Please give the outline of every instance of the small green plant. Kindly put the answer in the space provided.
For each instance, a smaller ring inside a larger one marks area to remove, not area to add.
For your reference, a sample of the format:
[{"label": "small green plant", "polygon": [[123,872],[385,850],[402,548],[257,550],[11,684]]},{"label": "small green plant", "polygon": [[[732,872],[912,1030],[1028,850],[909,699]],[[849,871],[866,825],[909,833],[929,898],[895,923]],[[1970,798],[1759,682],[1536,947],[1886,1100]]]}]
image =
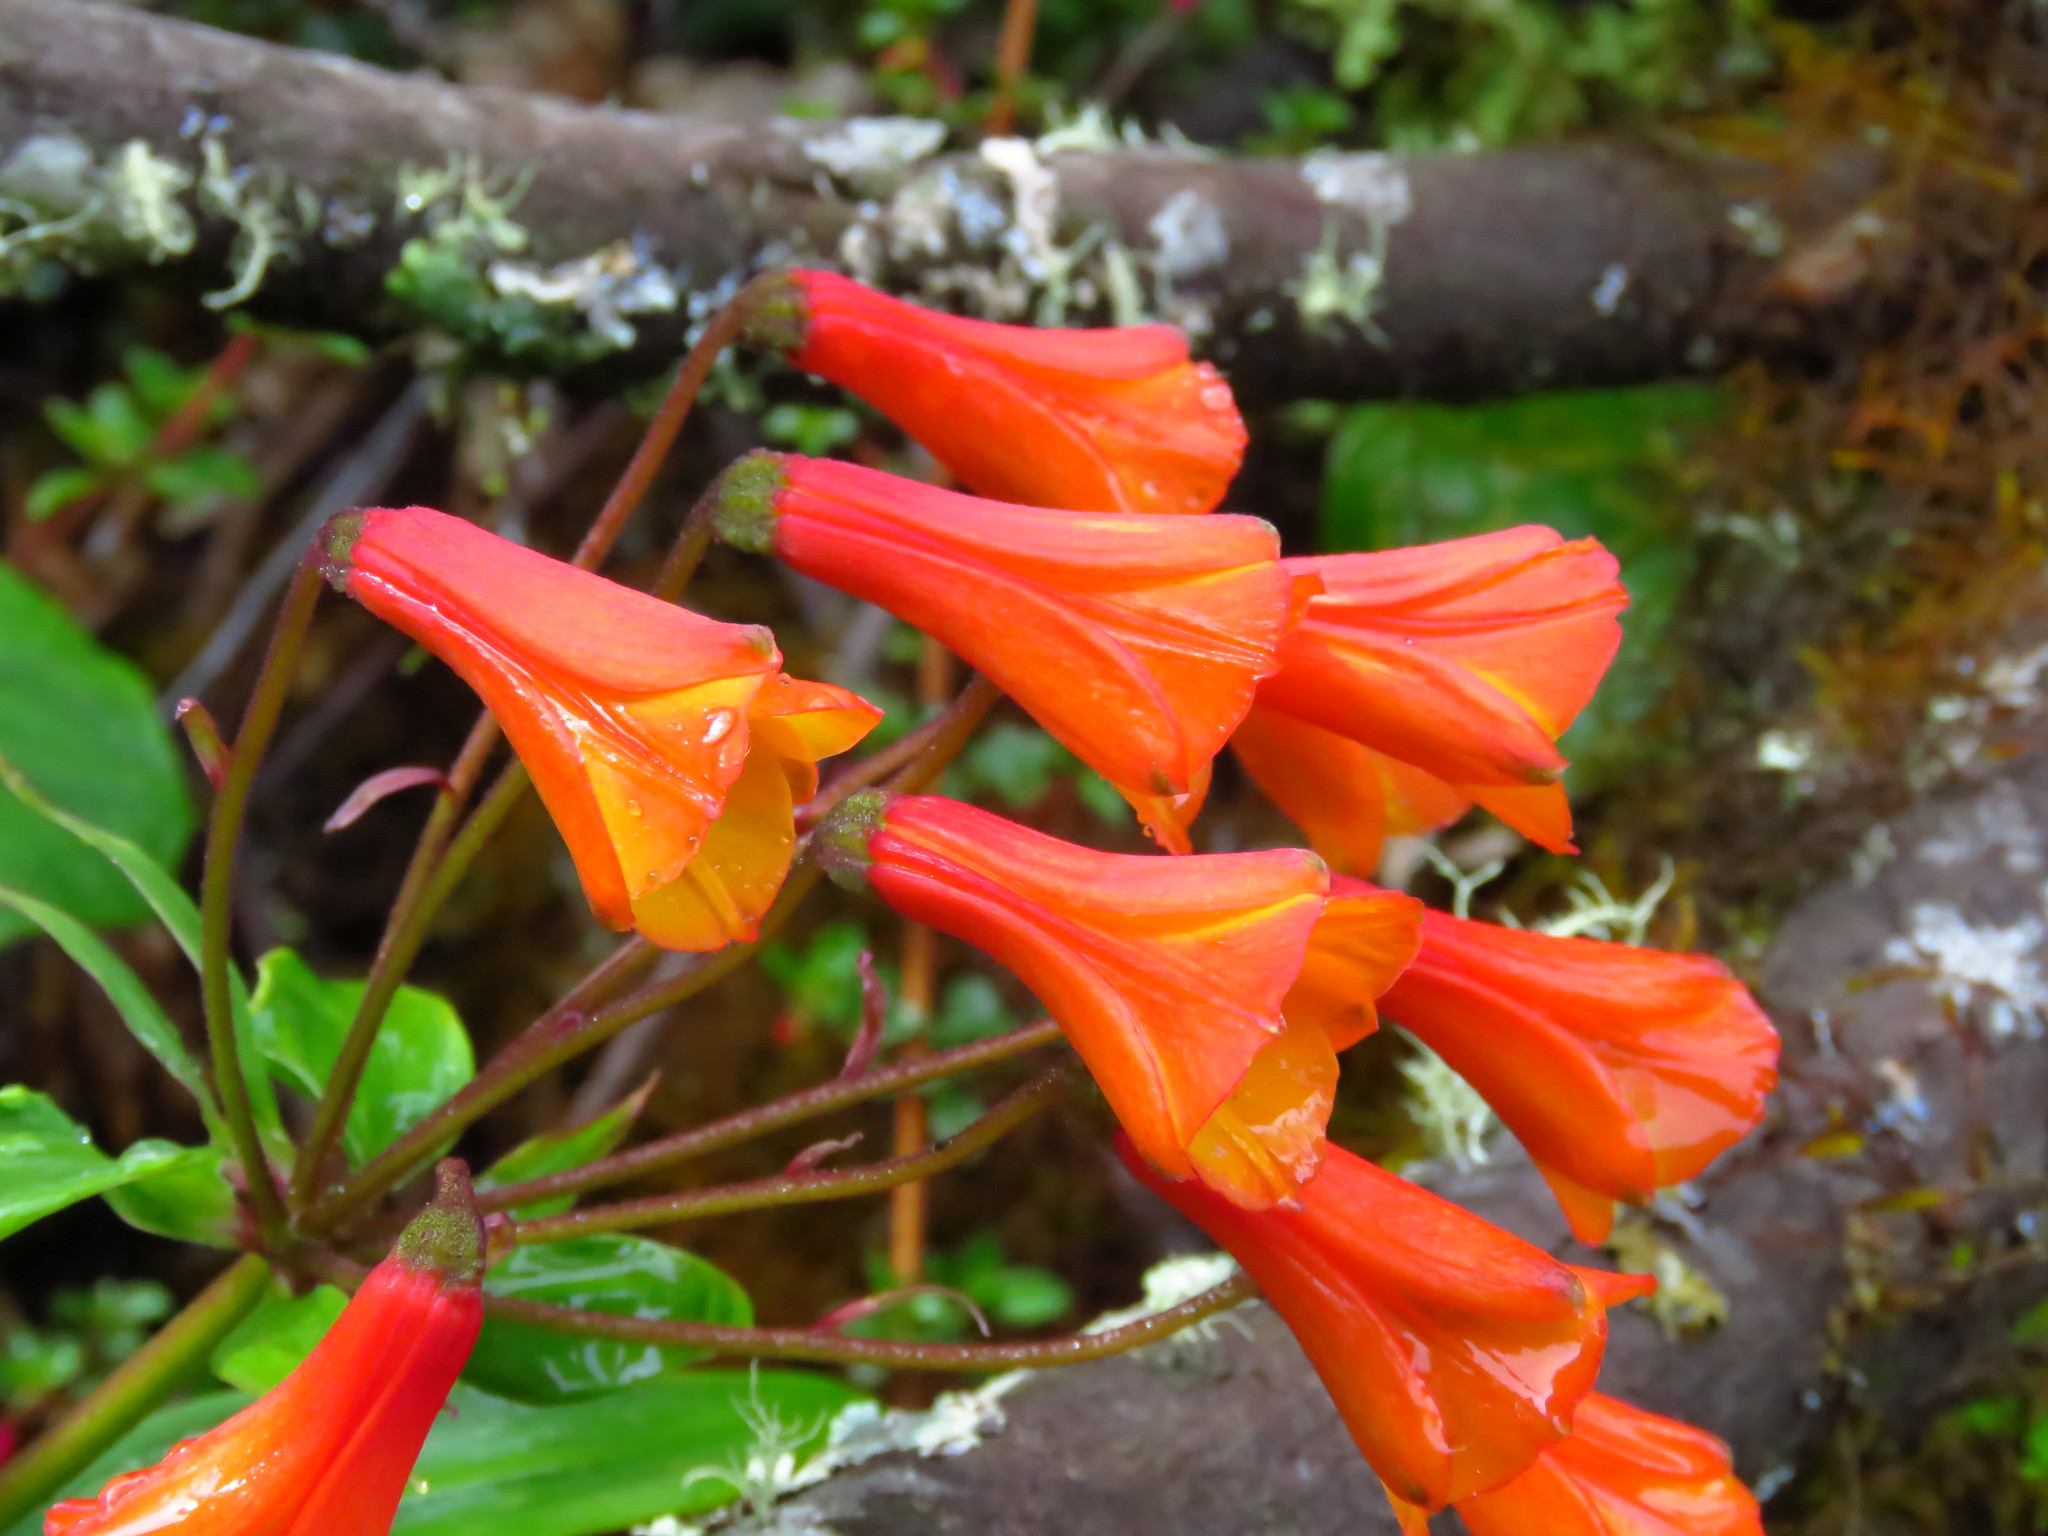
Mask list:
[{"label": "small green plant", "polygon": [[[104,494],[120,484],[137,481],[166,504],[183,525],[204,520],[229,500],[253,497],[260,488],[254,469],[243,456],[216,445],[198,444],[166,456],[157,450],[165,428],[186,404],[206,374],[205,368],[183,369],[162,353],[139,345],[124,352],[124,377],[96,385],[83,402],[55,398],[45,405],[45,417],[53,432],[84,462],[48,470],[31,485],[24,508],[31,521],[44,519],[89,496]],[[209,402],[201,427],[219,426],[234,414],[234,401],[222,394]]]}]

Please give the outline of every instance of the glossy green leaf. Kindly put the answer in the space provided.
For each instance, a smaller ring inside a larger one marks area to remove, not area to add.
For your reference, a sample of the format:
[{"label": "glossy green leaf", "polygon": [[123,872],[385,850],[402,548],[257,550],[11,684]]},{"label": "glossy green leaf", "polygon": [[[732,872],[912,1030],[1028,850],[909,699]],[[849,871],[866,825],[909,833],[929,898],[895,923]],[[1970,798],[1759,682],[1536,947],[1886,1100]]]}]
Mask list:
[{"label": "glossy green leaf", "polygon": [[216,1346],[209,1363],[214,1374],[231,1386],[254,1395],[268,1391],[291,1373],[322,1339],[344,1310],[350,1298],[336,1286],[320,1285],[298,1298],[280,1293],[268,1297]]},{"label": "glossy green leaf", "polygon": [[[192,816],[174,746],[156,714],[148,682],[132,664],[106,648],[10,566],[0,562],[0,749],[46,797],[67,811],[136,844],[159,866],[179,858],[192,829]],[[0,883],[55,905],[91,926],[120,926],[144,921],[150,910],[130,884],[98,854],[15,798],[0,796]],[[30,930],[28,921],[12,911],[0,913],[0,944]]]},{"label": "glossy green leaf", "polygon": [[93,1145],[88,1133],[65,1115],[47,1096],[19,1085],[0,1087],[0,1239],[58,1210],[170,1167],[202,1161],[214,1155],[209,1148],[186,1149],[164,1141],[147,1140],[136,1143],[118,1158],[110,1158]]},{"label": "glossy green leaf", "polygon": [[[452,1006],[437,994],[405,985],[394,998],[369,1057],[344,1130],[344,1146],[355,1163],[367,1161],[470,1080],[475,1070],[469,1037]],[[252,1027],[259,1049],[288,1082],[312,1099],[318,1097],[337,1058],[365,984],[318,977],[292,950],[279,948],[261,957],[251,1007]]]},{"label": "glossy green leaf", "polygon": [[[541,1407],[513,1403],[458,1385],[427,1439],[393,1529],[397,1536],[597,1536],[666,1515],[695,1516],[733,1502],[748,1459],[803,1458],[821,1448],[834,1415],[863,1396],[831,1375],[767,1369],[689,1372],[578,1403]],[[210,1429],[250,1401],[240,1393],[220,1393],[171,1406],[152,1415],[61,1491],[61,1498],[88,1497],[122,1472],[153,1464],[175,1443]],[[41,1536],[41,1511],[14,1524],[0,1536]]]},{"label": "glossy green leaf", "polygon": [[[195,969],[200,965],[201,919],[197,904],[153,855],[135,842],[49,801],[15,763],[0,750],[0,785],[22,809],[107,860],[168,932]],[[235,967],[229,966],[230,1000],[238,1050],[257,1128],[276,1156],[289,1157],[290,1145],[283,1133],[273,1091],[251,1028],[247,985]],[[6,837],[8,802],[0,801],[0,842]],[[0,943],[7,936],[0,928]]]},{"label": "glossy green leaf", "polygon": [[177,1082],[195,1096],[210,1132],[218,1139],[223,1135],[219,1114],[203,1072],[186,1047],[178,1029],[130,967],[92,931],[69,914],[23,893],[0,886],[0,907],[11,909],[35,923],[99,984],[135,1038]]},{"label": "glossy green leaf", "polygon": [[[485,1275],[488,1293],[555,1305],[641,1317],[746,1326],[752,1323],[751,1305],[743,1289],[720,1269],[688,1252],[644,1238],[607,1234],[518,1249]],[[614,1390],[703,1357],[702,1352],[615,1340],[584,1338],[494,1318],[488,1319],[464,1376],[477,1386],[509,1398],[538,1403],[561,1401]]]},{"label": "glossy green leaf", "polygon": [[[556,1132],[542,1133],[520,1144],[477,1177],[476,1188],[481,1191],[576,1169],[610,1153],[624,1140],[655,1086],[656,1078],[650,1077],[638,1090],[585,1124]],[[522,1220],[557,1214],[572,1208],[574,1195],[566,1195],[515,1207],[511,1213]]]},{"label": "glossy green leaf", "polygon": [[237,1195],[225,1176],[231,1155],[217,1145],[209,1157],[180,1160],[106,1193],[107,1204],[130,1226],[172,1239],[227,1249],[237,1247]]}]

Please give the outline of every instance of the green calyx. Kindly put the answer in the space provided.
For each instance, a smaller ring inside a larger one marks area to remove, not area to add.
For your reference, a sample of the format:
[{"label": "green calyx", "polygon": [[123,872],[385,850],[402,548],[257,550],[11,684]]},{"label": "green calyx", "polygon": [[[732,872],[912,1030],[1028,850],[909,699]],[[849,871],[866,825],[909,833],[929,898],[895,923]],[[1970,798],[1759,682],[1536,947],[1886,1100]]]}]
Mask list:
[{"label": "green calyx", "polygon": [[322,576],[335,591],[344,595],[348,595],[347,580],[350,572],[353,547],[364,530],[367,516],[366,511],[356,510],[335,515],[324,524],[317,536]]},{"label": "green calyx", "polygon": [[754,450],[730,465],[705,492],[702,506],[717,537],[732,547],[760,554],[772,553],[778,513],[775,504],[787,482],[782,455],[766,450]]},{"label": "green calyx", "polygon": [[815,830],[813,846],[820,864],[835,883],[855,892],[866,890],[866,870],[872,860],[869,850],[870,841],[883,827],[892,796],[883,790],[857,790],[834,808]]},{"label": "green calyx", "polygon": [[433,1271],[450,1285],[471,1286],[478,1284],[485,1266],[486,1237],[482,1216],[477,1206],[467,1165],[458,1158],[445,1158],[436,1167],[436,1194],[400,1236],[393,1255],[413,1270]]},{"label": "green calyx", "polygon": [[755,280],[747,301],[747,314],[742,336],[749,345],[791,353],[801,350],[806,342],[811,319],[808,301],[800,282],[790,274],[771,274]]}]

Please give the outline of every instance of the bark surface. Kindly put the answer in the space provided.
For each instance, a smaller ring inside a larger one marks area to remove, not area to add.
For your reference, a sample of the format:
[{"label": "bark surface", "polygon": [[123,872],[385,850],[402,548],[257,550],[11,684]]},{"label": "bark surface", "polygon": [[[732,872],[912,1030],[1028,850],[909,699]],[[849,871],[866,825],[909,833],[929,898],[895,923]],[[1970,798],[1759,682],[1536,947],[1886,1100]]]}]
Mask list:
[{"label": "bark surface", "polygon": [[[745,124],[607,109],[381,71],[90,0],[0,0],[0,297],[35,298],[74,274],[155,268],[271,318],[377,336],[426,327],[446,331],[484,360],[563,376],[598,366],[617,377],[667,366],[689,325],[752,270],[792,260],[830,262],[906,294],[995,319],[1080,322],[1153,315],[1187,325],[1250,398],[1460,397],[1665,377],[1719,366],[1784,319],[1757,307],[1771,274],[1730,224],[1731,176],[1644,148],[1594,143],[1420,159],[1349,153],[1262,162],[1167,146],[1012,140],[947,153],[933,125],[890,120]],[[1870,184],[1856,171],[1826,180],[1820,202],[1787,219],[1821,239]]]}]

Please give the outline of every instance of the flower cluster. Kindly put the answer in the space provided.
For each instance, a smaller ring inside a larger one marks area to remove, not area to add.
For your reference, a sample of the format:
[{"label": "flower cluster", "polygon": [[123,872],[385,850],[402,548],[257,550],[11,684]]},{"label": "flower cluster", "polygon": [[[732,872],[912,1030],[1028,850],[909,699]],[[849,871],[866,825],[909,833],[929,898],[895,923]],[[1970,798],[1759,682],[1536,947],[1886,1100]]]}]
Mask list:
[{"label": "flower cluster", "polygon": [[[987,953],[1033,990],[1091,1072],[1124,1130],[1117,1146],[1134,1174],[1233,1253],[1297,1336],[1406,1522],[1453,1505],[1480,1535],[1760,1531],[1755,1505],[1710,1437],[1594,1394],[1610,1308],[1642,1284],[1569,1264],[1326,1141],[1341,1052],[1391,1018],[1420,1037],[1489,1099],[1541,1168],[1582,1240],[1603,1238],[1615,1208],[1690,1178],[1756,1123],[1775,1077],[1776,1035],[1747,992],[1714,960],[1505,929],[1438,913],[1369,883],[1384,836],[1435,829],[1476,803],[1547,849],[1572,849],[1558,738],[1588,701],[1615,651],[1626,595],[1607,551],[1533,526],[1407,550],[1288,559],[1265,522],[1216,512],[1246,442],[1228,387],[1167,328],[1043,332],[938,316],[828,274],[793,272],[757,302],[750,336],[866,399],[930,451],[962,490],[792,455],[751,454],[716,482],[697,514],[717,536],[886,609],[956,652],[1129,800],[1162,852],[1099,853],[939,796],[863,791],[842,797],[812,834],[812,850],[835,878]],[[796,856],[819,761],[859,742],[880,712],[842,689],[790,678],[767,630],[718,622],[567,566],[441,513],[415,508],[348,514],[325,535],[329,580],[453,667],[487,703],[554,816],[597,917],[667,948],[702,952],[753,939]],[[1191,829],[1225,745],[1312,847],[1197,854]],[[119,1483],[93,1509],[60,1508],[50,1530],[142,1529]],[[383,1529],[331,1518],[318,1494],[262,1529]],[[348,1315],[367,1329],[385,1291],[417,1281],[380,1270]],[[232,1440],[266,1434],[260,1415],[215,1432]],[[149,1498],[181,1497],[161,1469]],[[357,1496],[384,1501],[382,1471]]]}]

